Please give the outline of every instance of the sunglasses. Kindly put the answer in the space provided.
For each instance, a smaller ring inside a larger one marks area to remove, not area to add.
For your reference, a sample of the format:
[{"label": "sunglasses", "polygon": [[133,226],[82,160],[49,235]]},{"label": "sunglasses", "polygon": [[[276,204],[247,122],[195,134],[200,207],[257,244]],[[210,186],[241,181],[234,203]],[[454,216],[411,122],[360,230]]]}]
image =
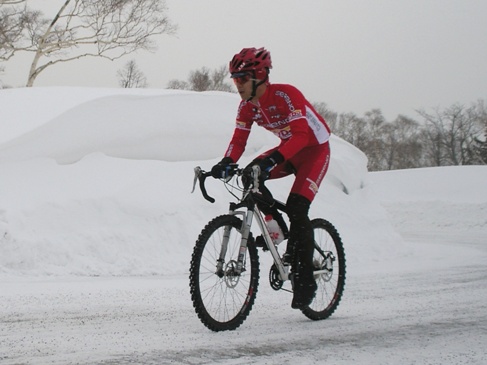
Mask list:
[{"label": "sunglasses", "polygon": [[231,74],[231,78],[233,79],[234,83],[243,84],[250,80],[251,80],[252,76],[250,73],[244,72],[237,72],[239,73],[235,73]]}]

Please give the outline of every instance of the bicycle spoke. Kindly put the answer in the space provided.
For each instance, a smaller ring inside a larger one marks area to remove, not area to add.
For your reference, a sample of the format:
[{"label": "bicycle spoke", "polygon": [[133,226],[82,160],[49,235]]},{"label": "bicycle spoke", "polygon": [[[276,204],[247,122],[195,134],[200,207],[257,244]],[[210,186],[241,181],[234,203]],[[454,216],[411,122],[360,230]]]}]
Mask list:
[{"label": "bicycle spoke", "polygon": [[[237,263],[241,239],[240,228],[242,224],[241,220],[231,215],[224,215],[216,218],[205,227],[196,244],[193,254],[190,271],[190,282],[193,304],[200,319],[207,327],[215,331],[236,329],[245,319],[248,315],[254,302],[257,290],[259,275],[259,264],[256,246],[247,247],[247,259],[241,272],[237,272]],[[231,232],[223,260],[221,270],[217,270],[217,266],[221,253],[225,227],[232,227]]]}]

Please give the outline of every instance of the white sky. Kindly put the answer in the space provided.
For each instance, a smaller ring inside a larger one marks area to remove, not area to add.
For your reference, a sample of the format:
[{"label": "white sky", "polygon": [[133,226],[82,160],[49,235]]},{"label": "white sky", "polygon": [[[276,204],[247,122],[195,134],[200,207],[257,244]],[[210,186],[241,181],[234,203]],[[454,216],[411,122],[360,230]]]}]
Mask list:
[{"label": "white sky", "polygon": [[[225,64],[243,47],[264,46],[271,51],[274,65],[271,76],[271,82],[292,83],[301,89],[311,102],[327,102],[330,108],[338,112],[353,112],[359,115],[378,107],[390,121],[400,114],[417,117],[414,110],[422,108],[447,107],[457,102],[468,105],[479,99],[487,99],[487,0],[364,0],[360,1],[346,0],[249,0],[242,2],[227,0],[167,0],[170,18],[179,26],[177,36],[163,36],[158,40],[159,50],[154,53],[142,52],[114,63],[103,60],[82,60],[49,68],[39,76],[35,86],[85,86],[118,87],[116,73],[129,59],[134,58],[153,88],[164,88],[171,79],[186,79],[190,71],[204,67],[215,68]],[[0,77],[7,85],[18,86],[25,84],[30,59],[24,56],[13,59]],[[54,9],[65,0],[42,0],[43,6]]]}]

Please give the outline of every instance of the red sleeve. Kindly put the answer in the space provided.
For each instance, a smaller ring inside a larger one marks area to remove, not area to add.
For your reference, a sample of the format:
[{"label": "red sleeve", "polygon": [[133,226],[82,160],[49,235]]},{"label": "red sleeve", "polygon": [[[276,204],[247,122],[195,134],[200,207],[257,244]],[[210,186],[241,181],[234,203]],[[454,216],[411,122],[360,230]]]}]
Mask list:
[{"label": "red sleeve", "polygon": [[242,122],[237,122],[237,127],[235,128],[233,136],[230,142],[224,157],[229,157],[236,163],[242,155],[245,149],[246,145],[250,132],[250,128],[244,128],[241,126]]},{"label": "red sleeve", "polygon": [[245,101],[241,101],[238,108],[234,133],[232,138],[225,153],[224,157],[228,157],[232,159],[235,164],[238,161],[242,155],[245,149],[246,145],[251,129],[253,122],[251,118],[246,111],[246,107],[247,103]]}]

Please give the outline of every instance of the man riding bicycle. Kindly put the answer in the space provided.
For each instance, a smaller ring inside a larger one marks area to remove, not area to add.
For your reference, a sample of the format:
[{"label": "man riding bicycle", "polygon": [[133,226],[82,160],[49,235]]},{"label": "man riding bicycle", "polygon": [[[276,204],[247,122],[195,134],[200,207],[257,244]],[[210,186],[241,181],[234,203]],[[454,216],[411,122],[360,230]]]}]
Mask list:
[{"label": "man riding bicycle", "polygon": [[254,159],[249,166],[259,165],[263,179],[273,179],[295,174],[295,180],[286,203],[290,224],[290,228],[287,252],[291,253],[294,247],[294,278],[292,307],[298,309],[310,305],[315,295],[317,287],[313,274],[313,260],[314,242],[313,231],[308,214],[310,206],[328,169],[330,157],[330,150],[329,146],[330,130],[323,117],[319,115],[310,103],[296,87],[286,84],[270,84],[269,75],[272,64],[269,51],[263,48],[245,48],[230,61],[229,70],[242,100],[239,105],[234,133],[223,159],[212,168],[212,176],[216,178],[226,178],[231,164],[237,162],[244,152],[251,128],[254,123],[272,132],[281,139],[281,144]]}]

